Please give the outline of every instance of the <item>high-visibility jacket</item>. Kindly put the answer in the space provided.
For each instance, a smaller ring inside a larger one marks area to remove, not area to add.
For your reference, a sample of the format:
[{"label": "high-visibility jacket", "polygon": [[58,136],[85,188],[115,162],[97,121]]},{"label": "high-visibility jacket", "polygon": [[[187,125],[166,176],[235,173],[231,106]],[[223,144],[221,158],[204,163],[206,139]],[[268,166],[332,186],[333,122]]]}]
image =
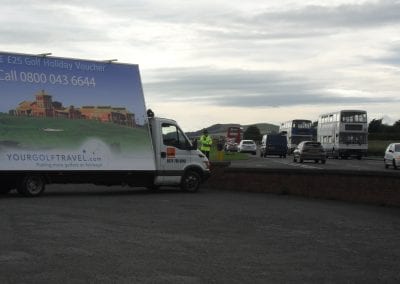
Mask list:
[{"label": "high-visibility jacket", "polygon": [[200,143],[201,145],[200,150],[203,151],[207,151],[209,152],[211,150],[212,140],[210,136],[202,135],[200,138]]}]

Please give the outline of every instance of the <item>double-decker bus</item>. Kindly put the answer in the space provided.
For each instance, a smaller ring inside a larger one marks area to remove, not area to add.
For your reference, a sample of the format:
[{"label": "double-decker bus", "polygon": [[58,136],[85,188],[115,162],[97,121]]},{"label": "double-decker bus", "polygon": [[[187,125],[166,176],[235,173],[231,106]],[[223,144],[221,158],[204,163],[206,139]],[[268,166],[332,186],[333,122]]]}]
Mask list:
[{"label": "double-decker bus", "polygon": [[292,153],[299,143],[303,141],[309,141],[313,139],[312,130],[312,124],[311,120],[299,119],[292,120],[281,123],[279,128],[279,132],[287,135],[288,147],[288,153]]},{"label": "double-decker bus", "polygon": [[238,144],[239,144],[242,139],[242,128],[238,126],[239,127],[234,126],[236,127],[228,127],[227,132],[226,139]]},{"label": "double-decker bus", "polygon": [[367,156],[368,144],[368,133],[367,112],[363,110],[343,110],[335,112],[320,115],[318,122],[317,139],[323,146],[326,151],[328,156],[346,158],[353,156],[357,157],[359,160],[363,156]]},{"label": "double-decker bus", "polygon": [[234,152],[238,151],[238,146],[243,137],[242,133],[242,129],[241,127],[231,126],[233,127],[228,127],[226,135],[225,140],[224,150],[227,152]]}]

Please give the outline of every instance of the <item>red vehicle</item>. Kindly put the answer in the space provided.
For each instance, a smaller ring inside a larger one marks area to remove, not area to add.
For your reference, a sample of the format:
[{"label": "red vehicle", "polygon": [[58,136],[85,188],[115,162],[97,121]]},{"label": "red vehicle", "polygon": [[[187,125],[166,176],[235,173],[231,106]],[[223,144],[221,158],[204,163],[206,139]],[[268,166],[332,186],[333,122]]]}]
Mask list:
[{"label": "red vehicle", "polygon": [[229,127],[227,131],[227,135],[226,136],[227,140],[230,140],[238,144],[239,144],[242,139],[242,128],[240,127]]}]

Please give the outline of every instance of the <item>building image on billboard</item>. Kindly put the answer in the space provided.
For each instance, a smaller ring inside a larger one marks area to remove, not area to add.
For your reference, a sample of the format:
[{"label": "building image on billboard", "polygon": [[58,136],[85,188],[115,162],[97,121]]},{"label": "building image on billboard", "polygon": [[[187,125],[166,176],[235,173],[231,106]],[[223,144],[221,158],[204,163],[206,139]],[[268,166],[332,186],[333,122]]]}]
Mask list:
[{"label": "building image on billboard", "polygon": [[76,119],[93,120],[101,122],[107,122],[130,127],[136,127],[135,119],[135,115],[127,110],[125,107],[99,106],[91,106],[73,107],[75,106],[63,107],[62,102],[54,101],[52,100],[52,96],[48,94],[43,90],[42,90],[35,95],[35,101],[22,101],[16,108],[9,111],[9,115],[18,116],[38,117],[47,118],[55,118]]}]

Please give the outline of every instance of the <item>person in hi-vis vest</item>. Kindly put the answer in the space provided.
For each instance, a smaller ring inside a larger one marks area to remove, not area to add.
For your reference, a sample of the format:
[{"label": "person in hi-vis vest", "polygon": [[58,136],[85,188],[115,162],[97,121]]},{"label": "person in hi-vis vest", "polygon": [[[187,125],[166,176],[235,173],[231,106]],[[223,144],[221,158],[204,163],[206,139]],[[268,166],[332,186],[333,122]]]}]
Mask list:
[{"label": "person in hi-vis vest", "polygon": [[200,149],[209,160],[209,154],[211,149],[212,141],[211,137],[208,135],[208,131],[205,129],[203,130],[203,134],[200,138]]}]

